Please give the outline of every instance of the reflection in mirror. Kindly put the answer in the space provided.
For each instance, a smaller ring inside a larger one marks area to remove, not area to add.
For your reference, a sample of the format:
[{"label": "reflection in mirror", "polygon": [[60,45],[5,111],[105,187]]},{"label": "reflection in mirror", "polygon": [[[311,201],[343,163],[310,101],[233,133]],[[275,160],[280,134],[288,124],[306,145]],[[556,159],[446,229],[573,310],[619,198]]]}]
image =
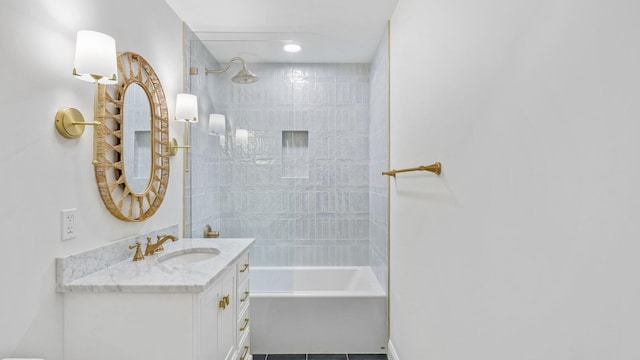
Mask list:
[{"label": "reflection in mirror", "polygon": [[138,83],[131,83],[127,88],[124,95],[123,126],[124,165],[127,182],[131,190],[136,193],[143,193],[149,184],[151,173],[151,135],[150,131],[151,121],[151,107],[147,93]]}]

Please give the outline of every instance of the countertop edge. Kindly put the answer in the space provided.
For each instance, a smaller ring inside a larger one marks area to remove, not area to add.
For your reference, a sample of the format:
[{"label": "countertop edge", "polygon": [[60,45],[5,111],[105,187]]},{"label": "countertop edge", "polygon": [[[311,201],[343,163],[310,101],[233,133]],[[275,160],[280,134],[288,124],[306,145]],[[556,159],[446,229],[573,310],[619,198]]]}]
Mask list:
[{"label": "countertop edge", "polygon": [[[122,269],[134,271],[136,264],[150,269],[158,264],[156,260],[146,259],[147,263],[135,264],[129,260],[112,265],[107,268],[93,273],[68,283],[56,283],[56,292],[66,294],[93,293],[165,293],[169,294],[186,293],[199,293],[203,292],[219,279],[255,242],[255,238],[232,238],[214,239],[186,238],[182,243],[166,244],[166,253],[192,247],[228,247],[233,249],[224,252],[224,256],[219,257],[217,262],[211,262],[206,269],[213,272],[204,274],[201,268],[194,268],[201,271],[193,271],[185,276],[184,281],[180,282],[180,276],[171,283],[159,283],[149,275],[149,283],[138,282],[134,283],[118,282],[114,280],[111,272],[116,272]],[[136,281],[143,281],[147,274],[142,273]],[[111,281],[104,281],[111,276]],[[154,269],[156,277],[159,272]]]}]

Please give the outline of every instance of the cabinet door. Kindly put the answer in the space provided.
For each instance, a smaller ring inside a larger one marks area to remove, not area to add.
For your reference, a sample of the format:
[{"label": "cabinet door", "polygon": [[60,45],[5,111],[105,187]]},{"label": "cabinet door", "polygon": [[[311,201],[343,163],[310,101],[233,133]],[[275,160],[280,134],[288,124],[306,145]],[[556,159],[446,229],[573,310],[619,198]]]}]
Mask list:
[{"label": "cabinet door", "polygon": [[195,323],[200,325],[199,342],[199,353],[197,358],[200,360],[217,360],[218,353],[217,349],[218,335],[218,313],[219,301],[221,290],[221,284],[218,282],[203,294],[200,300],[199,312],[195,313],[196,318]]},{"label": "cabinet door", "polygon": [[235,306],[236,302],[235,295],[235,271],[228,271],[221,280],[221,292],[219,300],[217,324],[218,328],[218,360],[232,360],[236,354],[235,350],[236,338],[236,315]]}]

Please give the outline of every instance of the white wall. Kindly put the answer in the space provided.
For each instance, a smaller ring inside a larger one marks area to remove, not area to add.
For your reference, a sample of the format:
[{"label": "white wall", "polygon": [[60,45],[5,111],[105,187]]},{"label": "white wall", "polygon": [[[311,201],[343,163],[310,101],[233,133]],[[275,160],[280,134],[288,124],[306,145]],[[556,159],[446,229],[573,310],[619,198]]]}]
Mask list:
[{"label": "white wall", "polygon": [[640,210],[640,49],[638,45],[640,2],[631,0],[598,1],[594,0],[401,0],[391,22],[391,167],[400,168],[442,161],[444,173],[439,177],[429,173],[398,175],[391,188],[391,339],[400,359],[640,359],[638,343],[640,332],[640,260]]},{"label": "white wall", "polygon": [[[93,85],[76,79],[72,75],[76,30],[89,29],[106,33],[116,38],[117,51],[134,51],[145,57],[157,72],[165,90],[171,119],[174,111],[175,95],[182,87],[182,25],[180,20],[162,0],[113,1],[85,0],[3,0],[0,6],[0,72],[3,85],[0,91],[0,107],[3,117],[0,166],[2,170],[0,196],[0,358],[17,356],[30,357],[43,357],[49,360],[62,360],[62,295],[55,293],[55,258],[139,233],[153,230],[181,222],[182,202],[182,155],[172,158],[169,186],[162,208],[149,220],[142,223],[125,223],[111,216],[102,203],[98,193],[92,166],[92,129],[88,128],[83,137],[74,141],[63,138],[55,131],[54,116],[60,107],[77,107],[90,122],[93,115]],[[60,241],[60,209],[78,208],[77,238],[66,242]],[[170,136],[182,139],[182,127],[171,123]]]}]

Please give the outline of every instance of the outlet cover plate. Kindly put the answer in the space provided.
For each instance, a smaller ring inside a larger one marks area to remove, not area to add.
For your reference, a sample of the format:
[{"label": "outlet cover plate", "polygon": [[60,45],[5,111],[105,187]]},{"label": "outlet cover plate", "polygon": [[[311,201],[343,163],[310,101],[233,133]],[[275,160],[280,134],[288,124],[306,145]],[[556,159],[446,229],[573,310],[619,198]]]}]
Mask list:
[{"label": "outlet cover plate", "polygon": [[77,209],[67,209],[61,211],[61,240],[69,240],[75,238],[77,233],[76,225],[77,221]]}]

